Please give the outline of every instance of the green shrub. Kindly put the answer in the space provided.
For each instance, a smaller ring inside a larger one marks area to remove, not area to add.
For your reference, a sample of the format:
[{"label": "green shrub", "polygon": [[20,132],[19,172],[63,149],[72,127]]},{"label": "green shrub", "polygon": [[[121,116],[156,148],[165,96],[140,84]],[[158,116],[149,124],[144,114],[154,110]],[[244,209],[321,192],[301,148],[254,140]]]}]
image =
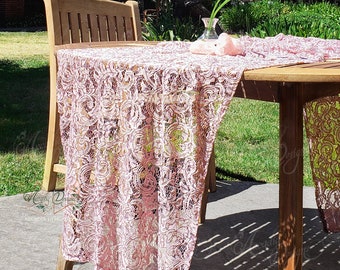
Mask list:
[{"label": "green shrub", "polygon": [[[151,21],[144,24],[144,28],[143,35],[144,39],[150,41],[166,41],[164,40],[173,41],[178,41],[185,40],[192,41],[197,39],[199,31],[195,30],[197,29],[190,19],[185,21],[173,17],[171,23],[167,23],[170,22],[166,20],[162,21],[162,17],[156,21]],[[203,31],[201,29],[201,34]]]},{"label": "green shrub", "polygon": [[260,0],[248,3],[238,2],[228,9],[224,10],[220,19],[222,27],[229,32],[234,32],[242,34],[246,33],[252,36],[257,36],[261,37],[270,36],[274,36],[281,33],[304,37],[311,36],[323,38],[340,39],[340,7],[336,5],[325,2],[310,4],[302,3],[282,2],[278,0]]},{"label": "green shrub", "polygon": [[220,17],[220,24],[226,31],[234,33],[248,33],[255,27],[259,24],[267,21],[280,15],[280,14],[284,14],[290,11],[290,5],[282,3],[278,0],[269,1],[267,0],[262,0],[246,3],[240,0],[236,0],[238,1],[233,1],[231,5],[226,9],[224,9]]},{"label": "green shrub", "polygon": [[286,14],[271,18],[271,19],[258,25],[250,31],[250,35],[257,36],[273,36],[279,33],[289,34],[297,36],[307,37],[310,36],[329,39],[340,39],[340,8],[328,3],[320,3],[311,5],[301,4],[295,5],[295,8],[290,12]]},{"label": "green shrub", "polygon": [[145,40],[152,41],[163,41],[168,40],[175,41],[186,40],[191,41],[196,40],[199,35],[203,32],[203,25],[198,25],[189,17],[181,18],[177,18],[173,16],[173,12],[171,8],[167,8],[161,12],[158,18],[155,18],[143,24],[144,27],[143,36]]}]

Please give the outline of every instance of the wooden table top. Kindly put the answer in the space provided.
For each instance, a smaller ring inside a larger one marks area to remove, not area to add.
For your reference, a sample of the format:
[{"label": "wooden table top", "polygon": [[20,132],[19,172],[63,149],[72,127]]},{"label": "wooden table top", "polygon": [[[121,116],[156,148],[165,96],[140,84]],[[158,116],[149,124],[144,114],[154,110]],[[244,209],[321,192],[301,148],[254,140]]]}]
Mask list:
[{"label": "wooden table top", "polygon": [[279,66],[267,68],[245,71],[243,77],[244,80],[262,81],[293,82],[340,82],[340,58],[335,60],[329,60],[325,62],[321,62],[306,64],[296,64],[288,66]]}]

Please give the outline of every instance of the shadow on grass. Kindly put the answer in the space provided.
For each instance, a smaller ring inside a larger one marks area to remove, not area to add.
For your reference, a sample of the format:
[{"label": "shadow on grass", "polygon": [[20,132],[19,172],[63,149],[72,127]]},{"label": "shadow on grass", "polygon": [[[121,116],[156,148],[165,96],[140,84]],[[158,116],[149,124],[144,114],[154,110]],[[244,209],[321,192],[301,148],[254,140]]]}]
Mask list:
[{"label": "shadow on grass", "polygon": [[254,182],[258,184],[265,184],[266,182],[262,180],[257,180],[257,179],[253,177],[235,173],[227,170],[224,170],[220,168],[216,167],[216,176],[218,179],[225,180],[231,180],[231,179],[235,180],[251,182]]},{"label": "shadow on grass", "polygon": [[48,118],[49,96],[49,70],[47,62],[42,63],[41,59],[22,59],[13,61],[9,60],[0,60],[0,152],[22,152],[26,150],[45,150]]}]

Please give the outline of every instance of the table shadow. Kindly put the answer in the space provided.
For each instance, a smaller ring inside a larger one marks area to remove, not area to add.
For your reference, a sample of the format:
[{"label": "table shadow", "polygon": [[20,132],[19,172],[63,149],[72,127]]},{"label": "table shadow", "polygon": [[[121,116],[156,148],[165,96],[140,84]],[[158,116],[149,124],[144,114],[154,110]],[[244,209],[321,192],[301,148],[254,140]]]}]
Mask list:
[{"label": "table shadow", "polygon": [[[210,193],[208,194],[208,198],[209,202],[219,201],[220,200],[226,197],[232,196],[242,192],[256,185],[261,185],[266,184],[265,182],[255,181],[238,181],[240,180],[231,181],[217,180],[216,187],[217,187],[216,192]],[[223,190],[220,192],[221,188]]]},{"label": "table shadow", "polygon": [[[278,209],[274,208],[273,209],[253,210],[229,215],[214,219],[208,220],[199,227],[197,244],[192,261],[190,270],[198,270],[209,269],[213,270],[232,269],[244,270],[261,269],[277,269],[278,223]],[[321,270],[328,269],[340,269],[340,234],[328,234],[323,231],[322,223],[319,218],[317,209],[304,208],[304,215],[303,258],[303,269]]]}]

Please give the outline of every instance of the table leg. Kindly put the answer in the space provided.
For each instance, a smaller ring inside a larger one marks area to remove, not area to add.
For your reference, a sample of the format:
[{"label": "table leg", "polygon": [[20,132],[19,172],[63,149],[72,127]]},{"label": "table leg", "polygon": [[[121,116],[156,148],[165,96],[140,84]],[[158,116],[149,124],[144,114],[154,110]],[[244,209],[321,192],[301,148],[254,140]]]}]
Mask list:
[{"label": "table leg", "polygon": [[301,84],[284,83],[280,89],[279,99],[280,105],[280,158],[279,181],[279,233],[278,256],[278,269],[302,269],[302,251],[303,229],[303,208],[302,204],[303,182],[303,106],[302,93],[303,89]]}]

